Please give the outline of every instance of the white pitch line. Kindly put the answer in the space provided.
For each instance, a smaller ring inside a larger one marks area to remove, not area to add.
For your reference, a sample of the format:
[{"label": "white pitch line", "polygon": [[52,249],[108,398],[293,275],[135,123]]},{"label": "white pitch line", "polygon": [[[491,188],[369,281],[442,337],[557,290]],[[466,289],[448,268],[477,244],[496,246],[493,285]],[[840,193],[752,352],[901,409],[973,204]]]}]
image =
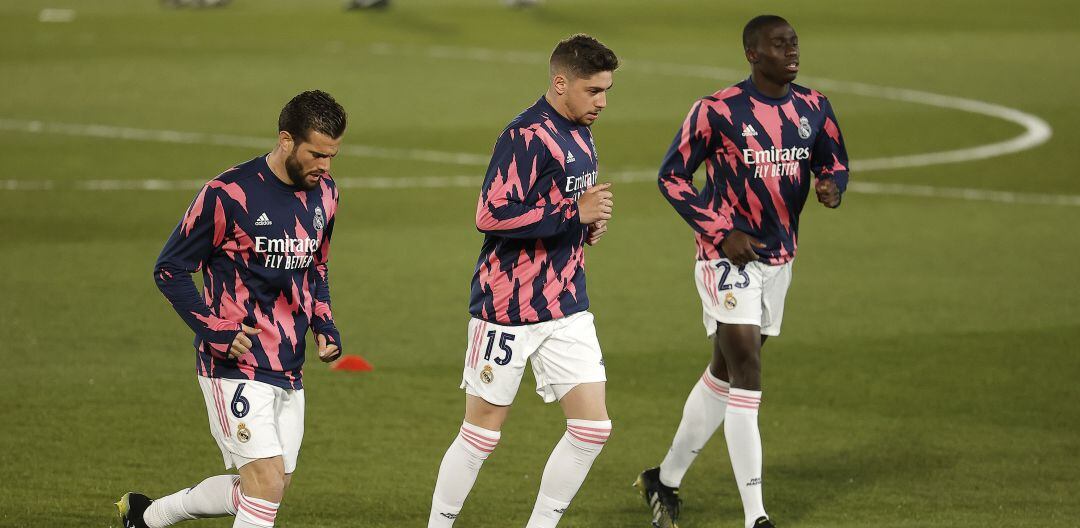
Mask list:
[{"label": "white pitch line", "polygon": [[[1080,195],[1029,193],[968,188],[956,188],[909,184],[900,184],[851,181],[846,191],[859,194],[905,196],[992,202],[1010,204],[1028,204],[1069,206],[1080,207]],[[635,171],[611,173],[611,181],[627,183],[656,182],[657,172]],[[474,179],[470,184],[477,185]]]},{"label": "white pitch line", "polygon": [[[1052,136],[1052,128],[1041,118],[1009,107],[981,101],[915,90],[817,78],[801,79],[825,90],[927,105],[979,114],[1012,122],[1024,128],[1023,134],[1005,141],[954,150],[851,161],[851,169],[858,172],[915,167],[980,160],[1030,149],[1047,142]],[[100,124],[77,124],[0,118],[0,130],[125,140],[240,147],[262,149],[271,148],[271,140],[259,137],[123,127]],[[519,64],[542,63],[548,59],[542,54],[481,48],[460,48],[441,46],[417,49],[396,47],[388,44],[375,44],[368,49],[372,54],[398,56],[419,56],[441,60],[450,59]],[[347,144],[340,150],[344,155],[385,159],[420,161],[466,166],[484,167],[489,163],[489,156],[472,153],[451,152],[423,149],[406,149]],[[725,80],[741,78],[746,73],[725,68],[645,61],[627,61],[626,69],[631,72]]]},{"label": "white pitch line", "polygon": [[980,160],[1015,153],[1034,148],[1047,142],[1052,136],[1052,129],[1046,121],[1037,116],[997,104],[915,90],[871,85],[862,83],[815,79],[808,81],[824,89],[867,96],[922,104],[994,117],[1020,125],[1025,129],[1020,135],[1004,141],[967,148],[944,151],[861,160],[851,160],[851,171],[863,171],[918,167]]},{"label": "white pitch line", "polygon": [[[223,146],[270,150],[273,146],[273,138],[261,137],[125,127],[97,124],[79,124],[0,118],[0,130],[40,134],[50,134],[85,137],[166,143]],[[489,157],[470,153],[459,153],[420,149],[401,149],[363,145],[347,144],[341,147],[341,153],[351,156],[385,159],[423,161],[470,166],[487,166]]]},{"label": "white pitch line", "polygon": [[865,194],[892,195],[981,201],[1011,204],[1054,205],[1080,207],[1080,195],[1062,195],[1035,193],[1025,193],[968,188],[955,188],[908,184],[899,184],[868,182],[851,182],[847,191]]},{"label": "white pitch line", "polygon": [[[818,78],[804,79],[804,81],[830,91],[923,104],[984,115],[1016,123],[1024,128],[1024,133],[1005,141],[963,149],[851,161],[853,172],[914,167],[979,160],[1026,150],[1045,143],[1053,135],[1050,126],[1039,117],[1008,107],[981,101],[914,90]],[[153,142],[212,145],[264,149],[271,146],[267,139],[259,137],[123,127],[97,124],[74,124],[0,118],[0,130]],[[1080,196],[1012,192],[856,181],[851,183],[849,190],[857,193],[914,196],[1009,203],[1080,206]],[[548,59],[542,54],[481,48],[432,47],[419,49],[401,48],[386,44],[375,44],[370,49],[371,53],[385,55],[417,55],[440,60],[451,59],[524,64],[542,63]],[[0,180],[0,190],[52,190],[61,186],[83,190],[167,190],[196,189],[202,185],[201,181],[147,180],[83,180],[62,184],[54,181]],[[342,147],[344,155],[390,159],[404,159],[478,167],[487,166],[489,159],[483,155],[419,149],[399,149],[355,144]],[[471,187],[478,184],[473,176],[446,176],[407,177],[337,178],[342,187],[370,188],[374,189]],[[746,74],[733,69],[644,61],[628,61],[627,71],[715,79],[736,79]],[[655,178],[655,172],[639,170],[612,174],[612,180],[628,182],[650,181]]]},{"label": "white pitch line", "polygon": [[[1080,195],[1063,195],[1002,191],[968,188],[952,188],[921,185],[866,182],[855,181],[849,184],[848,191],[859,194],[903,196],[1015,204],[1050,205],[1080,207]],[[173,180],[153,179],[137,180],[109,179],[77,180],[66,182],[50,180],[9,180],[0,180],[0,190],[17,191],[50,191],[58,189],[84,191],[196,191],[205,184],[205,180]],[[360,178],[352,177],[334,178],[340,189],[418,189],[479,188],[480,182],[479,176],[469,175],[453,176],[380,176]],[[622,171],[606,173],[605,179],[618,183],[635,183],[656,182],[657,174],[650,171]]]},{"label": "white pitch line", "polygon": [[71,9],[53,8],[45,8],[40,11],[38,18],[39,22],[48,23],[68,23],[74,21],[76,16],[76,11]]},{"label": "white pitch line", "polygon": [[[866,171],[918,167],[980,160],[1014,153],[1033,148],[1047,142],[1052,136],[1052,129],[1046,121],[1039,117],[1019,110],[988,102],[915,90],[804,76],[799,81],[828,92],[839,92],[933,106],[978,114],[1011,122],[1024,128],[1024,132],[1016,137],[1000,142],[953,150],[850,161],[852,171]],[[481,48],[439,46],[419,49],[377,43],[370,48],[371,53],[379,55],[421,56],[441,60],[450,59],[517,64],[544,64],[549,59],[542,54]],[[738,80],[746,77],[746,72],[728,68],[649,61],[625,60],[622,71],[626,72],[701,78],[715,80]]]}]

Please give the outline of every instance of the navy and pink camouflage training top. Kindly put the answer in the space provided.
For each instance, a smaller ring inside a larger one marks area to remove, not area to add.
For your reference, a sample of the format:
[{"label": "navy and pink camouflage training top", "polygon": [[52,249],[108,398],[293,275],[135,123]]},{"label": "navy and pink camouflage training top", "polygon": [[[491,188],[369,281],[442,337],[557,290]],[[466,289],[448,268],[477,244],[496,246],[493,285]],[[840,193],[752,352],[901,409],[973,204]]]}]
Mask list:
[{"label": "navy and pink camouflage training top", "polygon": [[508,325],[528,324],[556,319],[588,309],[589,303],[585,288],[584,249],[588,227],[579,221],[577,198],[597,180],[597,156],[590,129],[565,119],[543,97],[511,121],[497,140],[480,194],[476,212],[476,226],[485,236],[472,281],[470,309],[471,316],[490,322]]},{"label": "navy and pink camouflage training top", "polygon": [[[339,194],[329,174],[323,177],[315,189],[307,191],[283,183],[271,172],[264,155],[225,171],[202,188],[163,248],[153,271],[158,287],[196,335],[197,374],[209,377],[256,380],[284,388],[301,389],[308,327],[340,347],[341,339],[331,315],[327,265]],[[262,330],[252,338],[251,351],[236,360],[227,357],[230,345],[240,329],[240,323]],[[200,296],[190,274],[202,270],[204,290]]]},{"label": "navy and pink camouflage training top", "polygon": [[[848,180],[848,161],[843,139],[829,101],[817,91],[793,84],[786,96],[778,99],[764,96],[749,79],[699,100],[693,105],[664,159],[659,174],[659,186],[662,193],[695,231],[698,261],[722,258],[721,242],[731,229],[746,232],[767,246],[754,251],[769,265],[783,264],[793,259],[796,251],[799,216],[811,187],[811,172],[821,179],[832,179],[843,193]],[[693,174],[704,161],[706,171],[705,183],[699,192],[693,185]]]}]

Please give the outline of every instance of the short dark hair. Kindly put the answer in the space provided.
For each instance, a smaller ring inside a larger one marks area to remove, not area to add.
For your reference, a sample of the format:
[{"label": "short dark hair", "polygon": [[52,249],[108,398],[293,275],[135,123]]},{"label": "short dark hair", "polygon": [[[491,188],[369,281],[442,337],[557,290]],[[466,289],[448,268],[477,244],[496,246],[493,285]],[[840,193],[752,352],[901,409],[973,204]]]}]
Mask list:
[{"label": "short dark hair", "polygon": [[278,127],[280,131],[285,131],[294,137],[302,141],[306,141],[310,131],[315,131],[336,139],[342,135],[346,128],[347,115],[343,107],[334,100],[328,93],[318,90],[312,90],[303,92],[295,96],[285,105],[280,114]]},{"label": "short dark hair", "polygon": [[586,78],[604,71],[615,71],[619,66],[619,60],[614,52],[594,38],[586,34],[575,34],[559,42],[551,54],[549,65],[553,74],[557,71],[564,70],[579,78]]},{"label": "short dark hair", "polygon": [[777,15],[759,15],[748,22],[743,29],[742,38],[744,49],[750,49],[756,46],[760,31],[764,28],[779,23],[788,24],[787,20]]}]

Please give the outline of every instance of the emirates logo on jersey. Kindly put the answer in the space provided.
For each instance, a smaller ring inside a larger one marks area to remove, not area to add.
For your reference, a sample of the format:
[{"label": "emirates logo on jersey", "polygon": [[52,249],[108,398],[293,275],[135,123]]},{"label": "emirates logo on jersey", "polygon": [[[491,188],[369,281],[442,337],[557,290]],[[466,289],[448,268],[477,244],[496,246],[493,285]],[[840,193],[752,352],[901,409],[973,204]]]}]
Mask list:
[{"label": "emirates logo on jersey", "polygon": [[748,166],[758,164],[806,160],[810,158],[810,149],[806,147],[791,147],[778,149],[773,146],[766,150],[759,150],[747,148],[743,150],[743,161]]},{"label": "emirates logo on jersey", "polygon": [[289,237],[279,238],[272,238],[257,236],[254,241],[255,251],[264,255],[266,267],[270,268],[291,270],[298,269],[305,269],[310,266],[313,260],[312,254],[318,251],[320,246],[320,240],[315,238],[298,239]]},{"label": "emirates logo on jersey", "polygon": [[564,195],[568,196],[572,196],[576,199],[597,181],[598,171],[594,171],[582,174],[575,177],[567,177],[566,184],[564,190]]},{"label": "emirates logo on jersey", "polygon": [[754,178],[780,177],[785,176],[794,177],[799,174],[799,162],[810,158],[810,149],[806,147],[793,147],[777,149],[773,146],[766,150],[760,150],[748,148],[743,149],[743,161],[748,167],[754,166]]}]

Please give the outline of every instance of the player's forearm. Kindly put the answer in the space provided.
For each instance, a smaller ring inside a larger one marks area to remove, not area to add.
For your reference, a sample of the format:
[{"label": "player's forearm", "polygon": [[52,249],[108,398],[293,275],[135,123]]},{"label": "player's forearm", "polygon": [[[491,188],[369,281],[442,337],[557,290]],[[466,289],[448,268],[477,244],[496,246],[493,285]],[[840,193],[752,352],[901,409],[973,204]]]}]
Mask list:
[{"label": "player's forearm", "polygon": [[331,300],[329,286],[324,274],[320,272],[315,280],[314,297],[314,304],[312,316],[312,327],[317,331],[325,327],[331,326],[335,326],[331,305]]},{"label": "player's forearm", "polygon": [[731,218],[715,212],[707,208],[699,208],[695,206],[671,201],[676,210],[687,224],[696,232],[718,244],[726,237],[733,227],[733,222]]},{"label": "player's forearm", "polygon": [[510,238],[528,239],[545,238],[563,233],[579,225],[577,204],[574,200],[568,199],[551,206],[533,207],[518,203],[504,202],[500,204],[488,203],[480,205],[477,212],[476,223],[477,229],[483,233]]},{"label": "player's forearm", "polygon": [[338,345],[340,350],[341,344],[340,333],[335,324],[332,312],[328,272],[328,268],[324,262],[315,266],[313,270],[315,279],[313,288],[314,304],[310,324],[312,331],[317,335],[323,335],[327,337],[328,343]]},{"label": "player's forearm", "polygon": [[227,345],[231,343],[240,329],[240,323],[220,318],[213,314],[199,293],[189,273],[167,266],[160,266],[155,269],[155,281],[159,289],[182,319],[199,338],[212,344]]},{"label": "player's forearm", "polygon": [[733,225],[730,209],[726,204],[721,204],[719,210],[714,209],[709,202],[708,198],[704,196],[692,185],[690,177],[681,172],[674,170],[660,173],[658,184],[661,193],[690,227],[707,238],[713,239],[717,243],[725,237]]}]

